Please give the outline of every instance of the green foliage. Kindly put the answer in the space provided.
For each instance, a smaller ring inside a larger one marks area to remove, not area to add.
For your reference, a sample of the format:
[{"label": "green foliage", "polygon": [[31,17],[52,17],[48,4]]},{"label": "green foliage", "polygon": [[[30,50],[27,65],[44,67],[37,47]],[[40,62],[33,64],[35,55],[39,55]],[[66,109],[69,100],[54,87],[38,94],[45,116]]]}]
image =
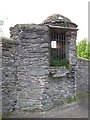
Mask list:
[{"label": "green foliage", "polygon": [[68,100],[67,98],[67,103],[70,103],[75,102],[79,100],[78,96],[75,96],[74,98],[71,96],[69,96]]},{"label": "green foliage", "polygon": [[89,59],[90,59],[90,41],[89,43],[87,39],[84,39],[78,43],[77,50],[78,57]]},{"label": "green foliage", "polygon": [[6,117],[10,117],[11,116],[13,112],[6,112],[8,113],[4,113],[2,116],[4,117],[2,118]]},{"label": "green foliage", "polygon": [[55,59],[57,58],[52,58],[50,64],[50,66],[56,66],[57,67],[62,66],[68,68],[69,68],[69,63],[68,59],[65,58],[61,60]]},{"label": "green foliage", "polygon": [[85,94],[78,93],[77,96],[80,97],[88,97],[89,93],[85,93]]},{"label": "green foliage", "polygon": [[0,115],[0,120],[2,120],[2,115]]}]

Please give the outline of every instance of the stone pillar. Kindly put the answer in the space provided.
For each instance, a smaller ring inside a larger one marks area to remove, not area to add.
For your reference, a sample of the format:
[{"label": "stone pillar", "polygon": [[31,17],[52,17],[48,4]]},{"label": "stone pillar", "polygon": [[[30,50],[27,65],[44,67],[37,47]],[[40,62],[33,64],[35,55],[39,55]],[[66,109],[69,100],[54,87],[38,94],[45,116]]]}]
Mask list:
[{"label": "stone pillar", "polygon": [[69,49],[71,36],[70,37],[70,32],[66,32],[66,57],[69,61]]},{"label": "stone pillar", "polygon": [[[42,101],[43,99],[43,93],[45,84],[45,80],[48,76],[49,72],[49,35],[48,27],[47,27],[43,25],[37,25],[33,24],[31,25],[17,25],[13,28],[11,28],[11,32],[12,38],[18,42],[18,44],[16,48],[16,56],[17,74],[18,79],[17,86],[17,103],[16,108],[20,108],[25,109],[27,108],[32,109],[42,109],[43,107]],[[18,29],[18,33],[17,31]]]},{"label": "stone pillar", "polygon": [[77,63],[77,53],[76,49],[77,51],[76,46],[76,42],[77,32],[75,31],[71,31],[70,33],[69,46],[69,61],[70,65],[74,66],[73,65],[75,66]]},{"label": "stone pillar", "polygon": [[71,76],[74,84],[75,95],[76,93],[76,78],[77,64],[77,53],[76,42],[77,34],[77,30],[70,30],[71,31],[67,31],[66,35],[67,35],[69,50],[69,60],[70,68],[70,72],[69,76]]}]

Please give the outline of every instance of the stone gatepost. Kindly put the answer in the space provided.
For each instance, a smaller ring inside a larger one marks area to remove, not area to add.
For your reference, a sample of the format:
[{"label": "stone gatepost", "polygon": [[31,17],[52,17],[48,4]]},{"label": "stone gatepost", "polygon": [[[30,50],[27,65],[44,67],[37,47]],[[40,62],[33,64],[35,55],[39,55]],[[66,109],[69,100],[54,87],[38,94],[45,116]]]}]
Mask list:
[{"label": "stone gatepost", "polygon": [[43,96],[44,98],[43,94],[45,85],[45,80],[48,76],[49,72],[49,34],[48,27],[44,25],[38,25],[33,24],[29,25],[17,25],[13,28],[11,28],[11,36],[14,40],[18,42],[18,44],[16,47],[16,56],[17,74],[18,79],[17,84],[17,102],[16,109],[19,108],[20,108],[27,109],[25,108],[34,109],[42,109],[43,105],[42,106]]},{"label": "stone gatepost", "polygon": [[68,36],[68,32],[70,36],[68,40],[69,42],[69,61],[70,65],[72,65],[76,66],[77,62],[77,53],[76,49],[77,51],[76,45],[77,31],[77,29],[73,30],[69,32],[68,31],[67,34]]}]

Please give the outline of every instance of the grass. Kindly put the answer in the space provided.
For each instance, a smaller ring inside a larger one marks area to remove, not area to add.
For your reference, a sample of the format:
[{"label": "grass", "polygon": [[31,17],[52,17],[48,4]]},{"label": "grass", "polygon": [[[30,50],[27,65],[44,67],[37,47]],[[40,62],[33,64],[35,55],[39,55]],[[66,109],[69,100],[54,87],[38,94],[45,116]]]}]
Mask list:
[{"label": "grass", "polygon": [[67,99],[67,103],[78,102],[79,101],[81,97],[87,97],[88,95],[89,94],[90,94],[90,93],[88,93],[83,94],[77,93],[75,97],[74,98],[71,96]]},{"label": "grass", "polygon": [[2,115],[0,115],[0,120],[2,120]]},{"label": "grass", "polygon": [[2,115],[3,118],[8,117],[12,115],[12,112],[8,112],[3,114]]},{"label": "grass", "polygon": [[79,98],[80,97],[88,97],[88,96],[90,93],[87,93],[83,94],[77,93],[77,97]]},{"label": "grass", "polygon": [[66,100],[66,98],[61,101],[58,100],[53,103],[55,103],[54,107],[56,107],[58,105],[63,106],[67,103],[70,104],[74,102],[78,102],[79,100],[78,96],[73,96],[75,97],[69,96]]},{"label": "grass", "polygon": [[55,58],[52,58],[50,64],[50,66],[61,67],[59,66],[65,67],[69,69],[69,63],[68,59],[65,58],[60,60]]},{"label": "grass", "polygon": [[68,100],[67,98],[67,103],[70,103],[79,101],[79,100],[78,96],[75,96],[74,98],[71,96],[69,96]]}]

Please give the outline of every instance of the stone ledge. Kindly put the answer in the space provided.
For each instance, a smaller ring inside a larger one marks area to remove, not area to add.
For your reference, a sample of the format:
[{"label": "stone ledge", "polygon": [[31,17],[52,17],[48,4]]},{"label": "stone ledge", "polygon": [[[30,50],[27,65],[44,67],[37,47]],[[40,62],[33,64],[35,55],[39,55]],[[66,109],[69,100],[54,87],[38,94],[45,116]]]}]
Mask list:
[{"label": "stone ledge", "polygon": [[62,77],[66,76],[67,73],[69,73],[69,69],[68,69],[64,67],[50,67],[49,71],[50,75],[50,76],[55,77]]}]

